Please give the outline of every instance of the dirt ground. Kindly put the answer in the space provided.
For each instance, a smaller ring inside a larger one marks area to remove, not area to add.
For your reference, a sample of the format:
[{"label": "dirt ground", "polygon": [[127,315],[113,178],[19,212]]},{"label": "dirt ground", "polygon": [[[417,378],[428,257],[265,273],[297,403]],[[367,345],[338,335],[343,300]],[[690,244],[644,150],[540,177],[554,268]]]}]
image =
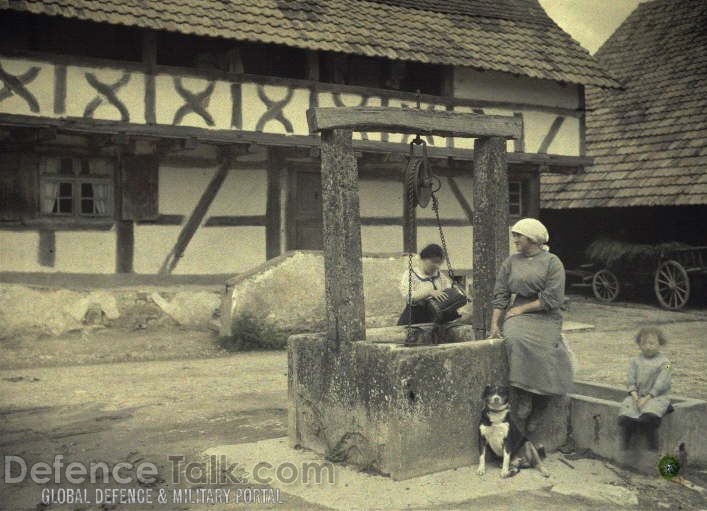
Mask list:
[{"label": "dirt ground", "polygon": [[[61,453],[68,461],[104,461],[111,464],[127,460],[147,460],[157,464],[165,481],[156,483],[155,489],[171,487],[169,455],[183,455],[188,461],[200,459],[200,453],[213,445],[235,444],[285,436],[287,425],[287,357],[285,352],[226,353],[215,346],[214,334],[172,329],[122,331],[101,329],[54,338],[28,339],[7,339],[0,341],[0,454],[23,456],[30,466],[35,461],[51,461],[55,453]],[[581,297],[575,297],[566,319],[597,325],[595,331],[570,334],[570,343],[580,362],[578,378],[622,385],[628,359],[636,350],[631,337],[642,324],[661,324],[670,341],[665,351],[675,366],[674,393],[707,399],[704,368],[707,357],[707,313],[699,309],[675,314],[640,304],[601,306]],[[625,485],[638,492],[641,509],[707,509],[698,493],[673,485],[649,485],[626,474]],[[0,509],[46,509],[41,503],[41,486],[26,482],[0,486]],[[567,499],[552,500],[543,495],[525,495],[527,507],[499,500],[487,508],[510,509],[592,509],[591,504]],[[281,496],[284,504],[250,506],[259,509],[318,509],[307,502],[287,494]],[[87,504],[64,507],[68,509],[116,509],[110,505]],[[704,473],[694,472],[694,481],[705,487]],[[202,509],[200,505],[186,505],[178,509]],[[118,506],[118,509],[143,509],[152,507]]]}]

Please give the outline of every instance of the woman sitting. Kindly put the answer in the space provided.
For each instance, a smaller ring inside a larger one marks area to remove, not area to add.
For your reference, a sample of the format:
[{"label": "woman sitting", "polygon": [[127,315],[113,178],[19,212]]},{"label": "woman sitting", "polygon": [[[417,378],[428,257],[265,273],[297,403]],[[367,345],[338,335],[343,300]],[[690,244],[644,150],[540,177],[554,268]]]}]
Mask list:
[{"label": "woman sitting", "polygon": [[413,268],[411,276],[407,269],[401,277],[400,291],[406,301],[408,300],[409,286],[412,290],[412,308],[408,303],[400,316],[397,324],[402,325],[424,323],[431,323],[433,319],[426,305],[426,301],[431,298],[442,302],[448,297],[444,291],[452,287],[452,281],[439,271],[444,259],[444,253],[442,248],[435,244],[428,244],[420,253],[419,263]]},{"label": "woman sitting", "polygon": [[[566,395],[572,386],[573,374],[569,353],[562,337],[562,317],[560,309],[564,299],[565,275],[564,266],[558,257],[550,252],[547,246],[549,235],[544,225],[536,219],[528,218],[518,221],[512,228],[512,234],[518,253],[512,255],[503,262],[497,277],[494,292],[491,338],[503,334],[509,362],[509,383],[516,389],[518,397],[518,414],[522,421],[530,417],[525,430],[530,433],[537,428],[538,414],[547,404],[549,395]],[[502,328],[500,322],[505,311],[505,318]]]}]

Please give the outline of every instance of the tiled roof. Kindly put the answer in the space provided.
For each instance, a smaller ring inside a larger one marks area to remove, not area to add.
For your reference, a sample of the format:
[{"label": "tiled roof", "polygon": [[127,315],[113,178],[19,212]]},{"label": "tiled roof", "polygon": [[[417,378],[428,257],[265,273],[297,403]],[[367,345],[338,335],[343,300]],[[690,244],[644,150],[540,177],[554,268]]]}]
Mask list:
[{"label": "tiled roof", "polygon": [[542,207],[553,209],[572,208],[707,204],[707,2],[703,0],[656,0],[640,5],[597,53],[598,60],[625,83],[625,90],[608,90],[588,89],[587,154],[595,158],[595,165],[582,174],[569,177],[543,175],[542,190]]},{"label": "tiled roof", "polygon": [[613,87],[618,85],[584,49],[550,19],[536,0],[201,0],[0,0],[0,8],[199,35],[284,45],[306,49],[330,51],[429,63],[473,67],[571,83]]}]

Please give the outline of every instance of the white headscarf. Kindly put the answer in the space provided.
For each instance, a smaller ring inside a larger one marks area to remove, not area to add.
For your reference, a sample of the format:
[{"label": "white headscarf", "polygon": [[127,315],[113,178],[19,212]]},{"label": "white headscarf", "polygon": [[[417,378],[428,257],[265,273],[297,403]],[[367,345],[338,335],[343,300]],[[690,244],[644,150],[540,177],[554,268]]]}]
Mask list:
[{"label": "white headscarf", "polygon": [[540,245],[543,250],[549,250],[549,246],[547,244],[549,240],[549,234],[546,228],[539,220],[532,218],[523,218],[514,224],[511,229],[512,232],[525,236],[531,240],[531,241]]}]

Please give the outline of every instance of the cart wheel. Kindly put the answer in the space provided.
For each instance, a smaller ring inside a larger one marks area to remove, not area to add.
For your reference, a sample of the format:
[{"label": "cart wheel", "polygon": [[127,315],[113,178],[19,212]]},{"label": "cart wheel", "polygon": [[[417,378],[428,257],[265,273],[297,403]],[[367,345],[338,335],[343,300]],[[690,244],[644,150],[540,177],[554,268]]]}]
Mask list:
[{"label": "cart wheel", "polygon": [[656,296],[660,304],[665,308],[672,310],[678,310],[684,307],[688,303],[690,296],[690,282],[689,277],[685,269],[679,262],[672,260],[667,260],[660,264],[655,274],[654,283],[654,288]]},{"label": "cart wheel", "polygon": [[620,292],[621,288],[620,282],[614,273],[607,269],[602,269],[595,273],[592,280],[592,287],[595,298],[601,302],[608,303],[612,302],[616,299]]}]

